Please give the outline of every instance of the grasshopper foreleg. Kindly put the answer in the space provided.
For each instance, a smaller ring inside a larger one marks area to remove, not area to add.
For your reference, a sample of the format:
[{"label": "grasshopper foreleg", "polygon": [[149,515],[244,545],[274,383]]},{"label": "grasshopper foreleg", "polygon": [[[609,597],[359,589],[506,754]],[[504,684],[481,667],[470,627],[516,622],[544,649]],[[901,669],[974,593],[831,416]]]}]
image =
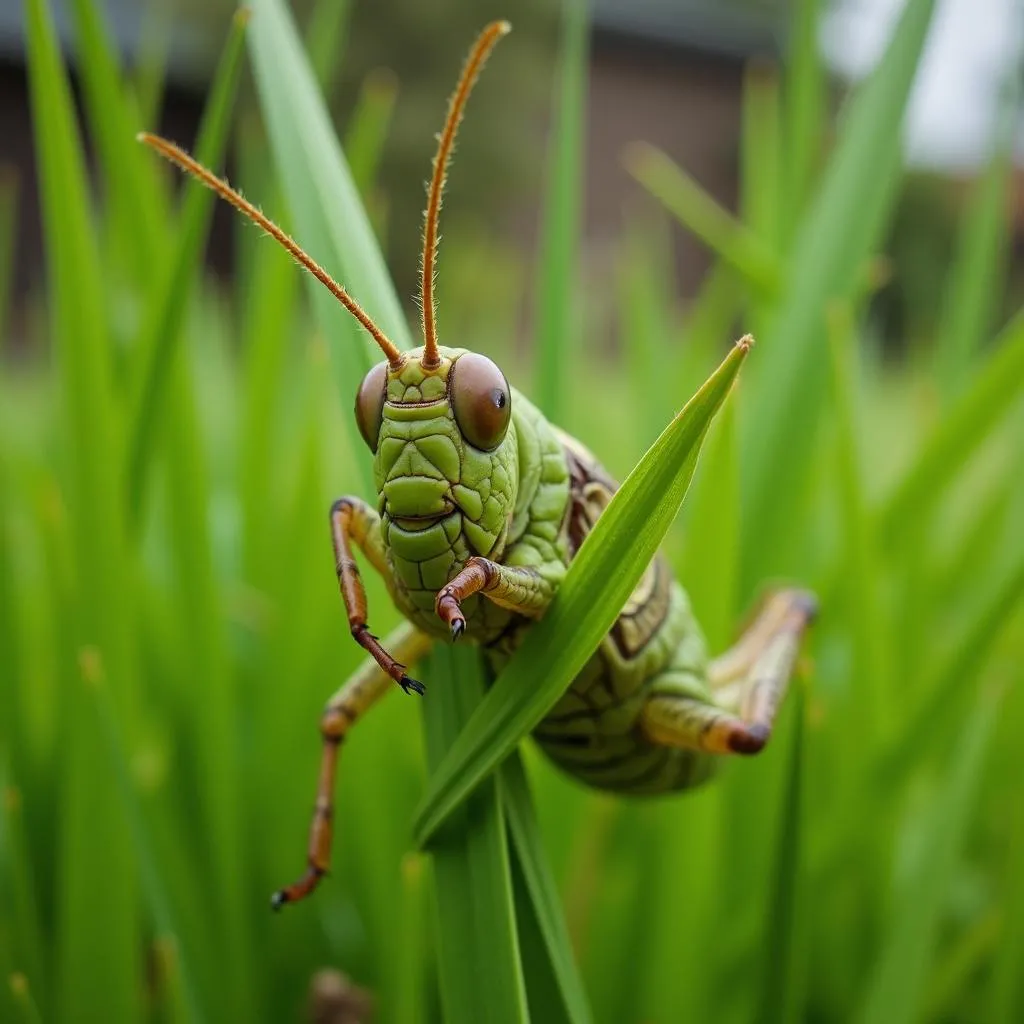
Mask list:
[{"label": "grasshopper foreleg", "polygon": [[[475,593],[482,593],[494,603],[531,618],[537,618],[552,600],[558,583],[531,566],[511,566],[474,556],[469,559],[463,569],[444,587],[438,592],[435,604],[436,614],[449,626],[453,639],[458,639],[465,629],[466,621],[460,606],[463,600]],[[559,562],[556,569],[565,571]]]},{"label": "grasshopper foreleg", "polygon": [[337,575],[353,638],[365,649],[387,675],[401,686],[404,692],[424,693],[423,684],[408,676],[405,671],[406,666],[391,655],[368,628],[366,595],[358,567],[353,557],[351,542],[355,542],[376,570],[387,579],[389,573],[380,532],[380,519],[376,512],[358,497],[347,496],[337,499],[331,506],[330,517]]},{"label": "grasshopper foreleg", "polygon": [[[388,692],[393,677],[372,660],[366,660],[345,684],[329,699],[322,714],[320,728],[323,746],[315,807],[310,831],[306,871],[298,881],[276,892],[272,898],[272,906],[277,910],[286,903],[302,899],[311,893],[328,870],[333,837],[333,797],[339,748],[353,725],[378,699]],[[432,645],[430,639],[405,622],[387,638],[388,647],[411,664],[423,657]]]}]

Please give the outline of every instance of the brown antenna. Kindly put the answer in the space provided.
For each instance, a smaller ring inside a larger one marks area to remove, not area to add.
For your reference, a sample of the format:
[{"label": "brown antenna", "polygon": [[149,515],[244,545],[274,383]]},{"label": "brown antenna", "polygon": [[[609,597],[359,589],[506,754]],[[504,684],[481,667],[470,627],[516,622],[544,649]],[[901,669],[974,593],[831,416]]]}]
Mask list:
[{"label": "brown antenna", "polygon": [[383,352],[392,368],[396,369],[404,363],[404,356],[398,347],[386,337],[357,302],[314,260],[286,233],[231,187],[173,143],[149,133],[140,133],[136,138],[196,178],[254,222],[287,250],[292,257],[330,290],[333,294],[370,334]]},{"label": "brown antenna", "polygon": [[438,239],[438,221],[448,166],[456,134],[463,115],[465,104],[483,65],[496,42],[512,29],[508,21],[496,21],[487,26],[476,40],[467,59],[455,91],[450,99],[447,116],[433,164],[433,172],[428,193],[428,203],[425,213],[424,242],[421,273],[421,298],[424,350],[421,365],[427,368],[439,366],[440,358],[437,343],[435,309],[433,291],[435,258]]}]

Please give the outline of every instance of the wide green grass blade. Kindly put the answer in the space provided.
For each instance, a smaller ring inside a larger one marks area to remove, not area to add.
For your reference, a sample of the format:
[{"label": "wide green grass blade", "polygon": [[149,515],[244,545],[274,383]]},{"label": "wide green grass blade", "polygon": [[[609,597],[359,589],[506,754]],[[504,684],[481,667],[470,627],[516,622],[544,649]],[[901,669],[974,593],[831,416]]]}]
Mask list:
[{"label": "wide green grass blade", "polygon": [[[62,656],[70,660],[74,654],[101,663],[119,713],[132,720],[134,667],[133,611],[128,601],[124,519],[119,483],[123,441],[118,429],[98,245],[93,229],[84,157],[77,134],[73,99],[46,0],[28,0],[25,6],[30,93],[48,266],[48,297],[63,416],[61,440],[67,480],[68,528],[74,556],[73,604],[64,620]],[[87,729],[70,729],[61,763],[60,832],[55,907],[60,930],[53,990],[59,1019],[133,1020],[140,1011],[141,939],[139,932],[137,889],[130,839],[122,808],[97,796],[114,788],[98,735]],[[71,683],[65,705],[68,724],[81,719],[86,707],[80,688]],[[103,942],[96,942],[96,925],[103,921]],[[117,879],[117,885],[98,884],[105,878]],[[75,670],[65,663],[65,679]]]},{"label": "wide green grass blade", "polygon": [[[278,489],[267,468],[278,464],[276,447],[282,443],[281,408],[284,391],[282,382],[295,331],[296,297],[302,278],[290,256],[276,245],[268,245],[240,221],[240,249],[250,257],[245,263],[245,299],[241,309],[244,385],[242,389],[244,416],[240,432],[240,483],[245,521],[243,548],[247,579],[256,583],[265,564],[262,554],[270,540],[270,524],[274,511],[271,497]],[[349,3],[320,0],[311,13],[305,36],[315,77],[325,91],[339,72],[349,12]],[[277,213],[284,206],[280,190],[267,160],[266,140],[255,122],[247,122],[240,146],[240,179],[254,190],[263,210],[275,220],[283,220]],[[373,155],[366,155],[365,174],[375,174]],[[375,140],[378,132],[365,132]],[[362,195],[365,184],[358,184]]]},{"label": "wide green grass blade", "polygon": [[536,1024],[542,1024],[546,1021],[567,1021],[573,1024],[589,1024],[592,1016],[575,962],[557,888],[549,866],[538,827],[527,778],[520,757],[514,753],[502,767],[499,777],[503,793],[514,872],[520,883],[517,887],[517,905],[522,908],[519,918],[521,934],[526,927],[525,916],[536,930],[532,942],[522,935],[524,967],[531,1020]]},{"label": "wide green grass blade", "polygon": [[983,694],[966,722],[950,761],[949,771],[942,783],[943,799],[934,801],[917,846],[917,862],[905,872],[903,888],[896,895],[890,923],[868,983],[861,1012],[855,1018],[863,1024],[910,1024],[917,1018],[944,906],[952,885],[959,855],[970,821],[999,702],[990,694]]},{"label": "wide green grass blade", "polygon": [[[453,1024],[476,1024],[482,1020],[522,1024],[529,1020],[516,926],[505,817],[497,779],[492,777],[458,813],[451,842],[439,843],[432,852],[439,926],[437,944],[444,1020]],[[439,680],[430,690],[431,712],[424,717],[429,769],[434,773],[474,708],[479,706],[485,690],[478,654],[437,644],[428,664],[428,678]]]},{"label": "wide green grass blade", "polygon": [[851,98],[840,122],[838,143],[814,199],[808,207],[793,246],[785,288],[772,324],[764,336],[765,356],[757,376],[756,396],[744,421],[744,476],[745,518],[759,528],[746,531],[744,570],[749,582],[783,568],[777,562],[785,553],[780,540],[786,531],[793,495],[803,494],[812,463],[810,455],[827,386],[827,353],[822,341],[826,303],[853,293],[863,262],[878,243],[893,204],[900,175],[902,148],[900,127],[906,102],[931,18],[935,0],[910,0],[876,69]]},{"label": "wide green grass blade", "polygon": [[[305,249],[337,277],[388,336],[402,348],[411,347],[411,337],[368,218],[334,132],[329,114],[289,13],[280,0],[255,0],[249,37],[252,66],[275,161],[297,235]],[[321,333],[327,339],[340,395],[353,395],[363,375],[380,357],[379,350],[326,290],[309,278],[312,301]],[[371,485],[367,460],[362,460],[364,489]]]},{"label": "wide green grass blade", "polygon": [[781,274],[778,261],[768,245],[755,233],[723,207],[690,176],[661,151],[646,143],[635,143],[630,146],[625,155],[627,170],[686,228],[699,238],[721,259],[761,292],[771,294],[778,290]]},{"label": "wide green grass blade", "polygon": [[974,185],[969,208],[963,218],[954,266],[943,294],[945,299],[939,318],[935,349],[941,387],[947,396],[955,395],[963,386],[975,356],[992,328],[1006,282],[1005,266],[1008,255],[1007,246],[1011,221],[1007,214],[1009,191],[1013,180],[1015,132],[1019,113],[1018,96],[1019,84],[1015,81],[1005,91],[997,127],[992,155],[986,171]]},{"label": "wide green grass blade", "polygon": [[[127,475],[127,498],[133,524],[137,529],[142,519],[147,476],[163,413],[166,381],[170,375],[189,305],[188,301],[210,227],[215,199],[214,194],[197,181],[187,181],[178,218],[181,225],[173,252],[160,263],[160,282],[155,288],[142,331],[137,356],[137,376],[129,435]],[[196,158],[207,167],[217,168],[223,160],[231,125],[231,115],[241,73],[243,46],[248,13],[243,7],[236,15],[206,104],[196,147]]]},{"label": "wide green grass blade", "polygon": [[587,0],[562,0],[563,23],[560,63],[553,106],[554,112],[545,194],[538,282],[535,342],[537,369],[534,400],[553,422],[565,422],[566,387],[574,335],[574,297],[576,293],[576,273],[581,233],[583,164],[585,151],[585,110],[587,85],[589,20]]},{"label": "wide green grass blade", "polygon": [[534,626],[432,776],[413,825],[417,845],[424,845],[449,815],[506,758],[558,700],[612,625],[678,512],[691,479],[706,430],[725,399],[749,349],[749,338],[739,342],[711,377],[663,432],[620,488],[581,547],[545,616]]},{"label": "wide green grass blade", "polygon": [[1013,405],[1024,396],[1024,310],[1020,310],[993,344],[994,351],[920,446],[912,463],[880,510],[880,538],[891,549],[919,525],[923,510],[934,509],[946,488]]}]

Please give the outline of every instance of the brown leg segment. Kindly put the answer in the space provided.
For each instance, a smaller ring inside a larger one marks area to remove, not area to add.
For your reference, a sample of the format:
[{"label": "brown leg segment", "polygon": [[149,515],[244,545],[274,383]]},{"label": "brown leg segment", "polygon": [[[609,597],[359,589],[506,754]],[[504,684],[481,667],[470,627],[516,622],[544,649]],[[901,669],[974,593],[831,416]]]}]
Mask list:
[{"label": "brown leg segment", "polygon": [[[328,870],[333,836],[333,797],[339,748],[352,725],[381,697],[389,691],[392,678],[373,661],[366,660],[357,671],[329,700],[322,715],[320,729],[323,741],[323,748],[315,808],[310,831],[306,872],[298,881],[276,892],[272,898],[273,909],[280,909],[284,904],[301,900],[311,893]],[[431,647],[430,639],[405,622],[387,638],[388,646],[412,664],[421,658]]]},{"label": "brown leg segment", "polygon": [[465,629],[465,620],[459,604],[474,593],[482,592],[494,603],[529,617],[537,617],[547,606],[555,594],[556,584],[529,566],[510,566],[497,563],[485,558],[473,556],[469,559],[464,567],[437,595],[435,603],[436,614],[450,627],[453,639],[457,639]]},{"label": "brown leg segment", "polygon": [[365,591],[357,564],[353,557],[351,541],[354,541],[381,575],[387,576],[388,570],[380,534],[378,515],[362,499],[348,496],[337,499],[331,506],[330,517],[337,575],[353,638],[365,649],[387,675],[401,686],[406,693],[415,692],[421,695],[424,691],[423,684],[405,674],[405,665],[391,656],[367,626],[367,605]]},{"label": "brown leg segment", "polygon": [[704,701],[688,693],[652,692],[642,714],[642,729],[655,742],[719,753],[754,754],[762,750],[770,737],[774,721],[794,668],[802,636],[816,614],[816,601],[807,591],[779,591],[768,598],[754,622],[734,647],[708,666],[713,702]]}]

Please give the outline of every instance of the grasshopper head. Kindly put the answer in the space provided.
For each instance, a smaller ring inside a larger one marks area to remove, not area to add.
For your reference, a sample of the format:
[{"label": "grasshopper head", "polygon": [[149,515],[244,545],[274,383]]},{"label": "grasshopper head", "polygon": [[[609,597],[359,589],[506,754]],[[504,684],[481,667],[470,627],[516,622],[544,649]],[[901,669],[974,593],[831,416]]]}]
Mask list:
[{"label": "grasshopper head", "polygon": [[382,517],[402,530],[414,532],[456,515],[462,519],[452,525],[464,532],[472,548],[481,555],[490,554],[503,535],[512,514],[518,482],[517,440],[511,417],[512,392],[502,372],[490,359],[475,352],[438,346],[438,365],[424,366],[421,350],[412,350],[399,368],[383,361],[368,372],[357,394],[355,412],[360,431],[375,456],[374,470]]}]

